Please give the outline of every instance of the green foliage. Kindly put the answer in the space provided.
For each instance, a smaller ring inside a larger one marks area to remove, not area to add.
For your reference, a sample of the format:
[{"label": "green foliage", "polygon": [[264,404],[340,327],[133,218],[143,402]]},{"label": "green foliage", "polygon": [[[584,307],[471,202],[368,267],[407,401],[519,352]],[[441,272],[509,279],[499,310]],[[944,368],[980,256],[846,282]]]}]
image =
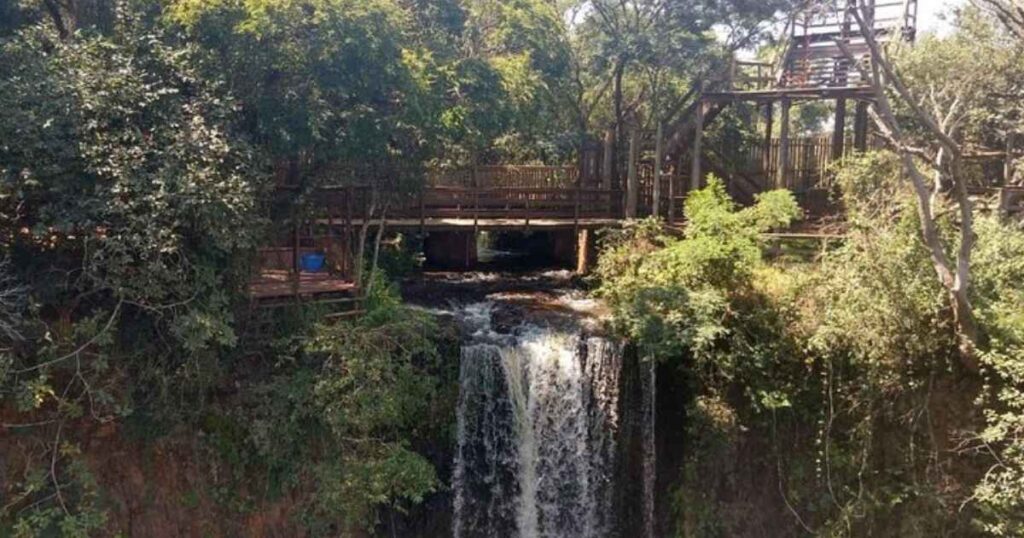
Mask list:
[{"label": "green foliage", "polygon": [[362,1],[334,0],[299,2],[288,0],[264,0],[201,2],[184,0],[171,3],[169,19],[182,24],[190,35],[207,49],[207,73],[227,73],[234,92],[247,105],[242,109],[256,136],[265,141],[275,158],[288,158],[303,153],[319,167],[339,161],[389,163],[399,151],[406,160],[416,156],[426,119],[423,75],[416,72],[422,56],[408,40],[409,18],[395,3],[387,0]]},{"label": "green foliage", "polygon": [[[259,499],[260,490],[271,492],[298,491],[304,510],[303,521],[316,535],[340,528],[346,533],[373,529],[377,523],[377,510],[383,506],[409,508],[440,487],[433,463],[420,454],[421,447],[447,442],[447,420],[454,411],[454,395],[444,387],[452,382],[439,348],[447,336],[428,315],[402,305],[393,288],[383,281],[374,286],[375,296],[367,300],[365,315],[353,321],[317,324],[281,332],[279,363],[269,375],[253,379],[239,404],[224,408],[222,416],[214,415],[205,420],[204,429],[217,456],[233,468],[231,478],[222,485],[238,503],[247,498]],[[266,475],[268,480],[253,489],[253,475]]]},{"label": "green foliage", "polygon": [[[920,96],[927,96],[927,105],[943,111],[952,110],[965,115],[956,137],[973,146],[1003,149],[1008,133],[1019,132],[1024,126],[1024,108],[1016,97],[1024,83],[1024,43],[1007,33],[1001,24],[973,6],[959,11],[954,22],[956,31],[945,36],[927,35],[912,47],[900,51],[896,58],[897,67],[909,86]],[[900,120],[904,128],[913,128],[914,122],[908,114]]]},{"label": "green foliage", "polygon": [[[43,27],[31,27],[0,43],[0,105],[11,111],[0,119],[0,253],[11,260],[9,282],[19,293],[5,316],[19,333],[5,358],[0,394],[5,409],[18,408],[22,421],[42,423],[44,437],[65,421],[118,419],[140,408],[158,406],[161,419],[197,411],[193,402],[183,403],[207,388],[221,352],[237,343],[231,309],[247,257],[261,228],[255,205],[265,177],[252,148],[236,130],[234,104],[217,81],[198,74],[193,49],[167,45],[160,35],[128,27],[115,38],[86,36],[63,42]],[[70,455],[55,458],[50,481],[10,507],[20,524],[39,530],[50,525],[62,525],[70,536],[98,526],[88,496],[67,496],[63,504],[49,485],[66,481],[83,485],[86,474],[77,471]]]},{"label": "green foliage", "polygon": [[0,532],[16,538],[31,538],[41,536],[60,536],[68,538],[87,538],[102,530],[107,516],[102,506],[98,489],[93,476],[81,459],[78,448],[70,443],[59,446],[60,457],[68,460],[66,476],[61,479],[65,483],[60,492],[54,492],[53,497],[60,496],[56,502],[49,503],[16,513],[12,509],[25,499],[32,499],[41,492],[50,491],[56,476],[41,469],[34,469],[16,483],[11,498],[0,511]]},{"label": "green foliage", "polygon": [[[1021,394],[1024,323],[1024,241],[1020,232],[991,215],[978,214],[972,301],[984,334],[984,385],[958,375],[956,340],[944,290],[937,283],[928,253],[919,238],[916,208],[898,164],[890,154],[876,153],[846,161],[836,174],[851,221],[844,241],[812,264],[764,264],[756,231],[791,219],[791,198],[780,192],[763,197],[758,206],[738,211],[716,181],[687,200],[688,223],[684,239],[662,237],[655,222],[638,223],[610,239],[599,266],[600,292],[614,309],[614,326],[656,358],[680,363],[687,373],[687,456],[674,492],[677,532],[683,536],[737,536],[762,526],[778,529],[802,527],[819,536],[1015,536],[1021,532],[1023,448],[1019,441],[1024,405]],[[946,234],[956,223],[941,219]],[[771,488],[756,477],[770,476]],[[757,514],[749,520],[732,514]]]},{"label": "green foliage", "polygon": [[657,235],[654,223],[638,226],[606,250],[599,262],[597,274],[602,281],[598,293],[610,303],[622,331],[645,347],[671,357],[687,348],[702,357],[700,350],[711,350],[721,338],[730,332],[730,302],[750,291],[754,271],[761,265],[760,234],[775,227],[786,225],[800,214],[791,193],[779,191],[762,194],[755,206],[738,210],[727,194],[721,181],[710,175],[707,187],[695,192],[687,199],[685,212],[688,218],[685,238],[678,239]]},{"label": "green foliage", "polygon": [[975,441],[979,451],[992,458],[991,466],[974,492],[981,509],[980,525],[988,532],[997,536],[1016,536],[1024,532],[1024,446],[1020,434],[1024,429],[1024,237],[1017,228],[990,218],[980,220],[975,227],[979,237],[978,248],[974,257],[975,305],[990,338],[988,351],[981,357],[987,372],[987,385],[979,403],[983,404],[986,424]]}]

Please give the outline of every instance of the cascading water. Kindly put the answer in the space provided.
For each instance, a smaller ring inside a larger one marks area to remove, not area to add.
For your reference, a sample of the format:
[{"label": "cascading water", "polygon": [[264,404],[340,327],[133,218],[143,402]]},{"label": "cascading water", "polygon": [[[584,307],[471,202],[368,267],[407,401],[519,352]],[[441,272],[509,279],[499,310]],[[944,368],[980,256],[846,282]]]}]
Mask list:
[{"label": "cascading water", "polygon": [[493,301],[462,306],[456,313],[471,334],[461,353],[457,451],[453,479],[455,498],[453,531],[456,538],[495,537],[547,537],[596,538],[610,535],[614,526],[613,481],[619,421],[619,379],[622,363],[622,345],[600,337],[584,335],[579,326],[557,327],[524,322],[510,334],[500,334],[492,328]]},{"label": "cascading water", "polygon": [[642,374],[643,419],[642,435],[643,441],[643,461],[642,465],[644,478],[643,483],[643,512],[644,538],[655,538],[655,495],[656,461],[656,428],[656,388],[657,384],[656,371],[656,363],[653,358],[649,358],[644,361],[647,371]]}]

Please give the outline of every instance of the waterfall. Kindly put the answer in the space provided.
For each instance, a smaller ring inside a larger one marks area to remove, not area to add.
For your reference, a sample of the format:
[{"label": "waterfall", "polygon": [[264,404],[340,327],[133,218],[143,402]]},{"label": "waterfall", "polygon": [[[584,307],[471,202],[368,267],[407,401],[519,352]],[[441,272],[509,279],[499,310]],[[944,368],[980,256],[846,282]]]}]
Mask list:
[{"label": "waterfall", "polygon": [[619,424],[619,381],[623,346],[600,337],[586,336],[578,327],[558,328],[526,324],[511,334],[498,334],[490,327],[491,302],[465,306],[458,314],[470,329],[470,340],[462,347],[457,431],[458,443],[452,484],[455,493],[453,530],[456,538],[503,536],[569,538],[596,538],[610,535],[614,526],[613,493],[614,460]]},{"label": "waterfall", "polygon": [[642,433],[643,443],[643,512],[644,538],[655,538],[655,491],[656,469],[656,448],[655,444],[656,428],[656,361],[652,356],[642,362],[647,366],[647,371],[643,375],[642,383],[643,419]]}]

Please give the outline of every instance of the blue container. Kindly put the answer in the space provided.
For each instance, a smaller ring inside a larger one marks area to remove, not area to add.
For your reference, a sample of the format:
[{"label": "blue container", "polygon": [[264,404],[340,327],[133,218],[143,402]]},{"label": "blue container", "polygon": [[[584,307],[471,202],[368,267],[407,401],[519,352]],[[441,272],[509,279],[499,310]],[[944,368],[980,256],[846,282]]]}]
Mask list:
[{"label": "blue container", "polygon": [[318,272],[322,270],[325,264],[325,255],[321,253],[306,253],[301,256],[300,261],[300,267],[302,271],[311,272]]}]

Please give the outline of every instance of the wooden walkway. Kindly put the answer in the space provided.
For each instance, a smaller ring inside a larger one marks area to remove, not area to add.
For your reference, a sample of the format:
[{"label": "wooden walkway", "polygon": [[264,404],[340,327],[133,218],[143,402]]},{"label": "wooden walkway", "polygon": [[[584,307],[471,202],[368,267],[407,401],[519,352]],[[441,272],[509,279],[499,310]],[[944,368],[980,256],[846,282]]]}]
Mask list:
[{"label": "wooden walkway", "polygon": [[310,298],[327,294],[350,295],[356,291],[355,284],[349,280],[333,276],[326,272],[311,273],[307,272],[299,272],[296,279],[296,273],[284,270],[263,270],[249,285],[249,296],[255,300],[262,300],[283,297],[303,297]]}]

